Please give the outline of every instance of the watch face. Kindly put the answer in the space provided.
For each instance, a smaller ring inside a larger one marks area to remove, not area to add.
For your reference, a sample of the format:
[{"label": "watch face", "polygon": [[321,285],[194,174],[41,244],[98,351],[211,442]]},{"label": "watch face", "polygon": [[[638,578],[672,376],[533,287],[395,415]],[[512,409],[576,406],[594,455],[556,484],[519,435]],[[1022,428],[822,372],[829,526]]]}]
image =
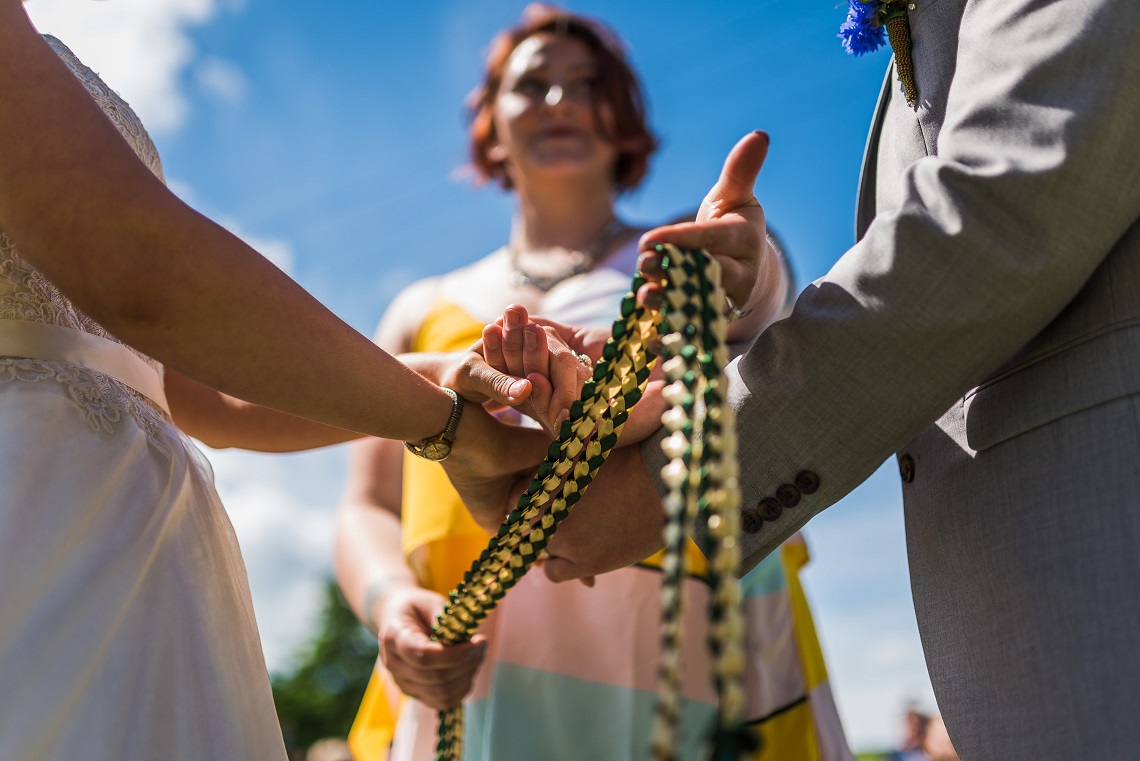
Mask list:
[{"label": "watch face", "polygon": [[427,459],[433,461],[441,461],[447,458],[451,450],[451,444],[445,440],[438,440],[429,442],[424,444],[422,450],[422,456]]}]

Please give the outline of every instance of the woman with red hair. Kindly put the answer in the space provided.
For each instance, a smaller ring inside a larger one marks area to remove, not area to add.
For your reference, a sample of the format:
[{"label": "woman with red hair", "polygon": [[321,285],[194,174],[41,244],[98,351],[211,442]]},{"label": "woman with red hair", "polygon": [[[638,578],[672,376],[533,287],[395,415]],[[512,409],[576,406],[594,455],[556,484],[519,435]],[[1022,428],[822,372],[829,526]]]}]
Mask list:
[{"label": "woman with red hair", "polygon": [[[487,544],[489,534],[473,520],[439,468],[405,453],[398,443],[374,440],[355,445],[349,481],[339,514],[335,563],[338,581],[362,621],[378,633],[382,658],[350,740],[358,761],[383,758],[389,743],[393,761],[434,759],[436,712],[467,700],[465,758],[489,761],[580,759],[627,761],[647,754],[658,657],[660,572],[657,558],[597,578],[595,586],[551,583],[542,573],[530,573],[512,590],[470,643],[446,648],[430,641],[430,628],[451,589]],[[469,100],[471,158],[478,176],[516,194],[517,208],[506,243],[463,269],[413,284],[392,302],[375,338],[389,352],[439,352],[470,346],[509,304],[523,305],[529,313],[584,327],[610,324],[635,270],[642,228],[620,220],[614,199],[642,182],[657,141],[648,129],[639,84],[616,37],[597,21],[537,3],[526,8],[520,23],[496,36],[489,53],[484,78]],[[849,758],[808,616],[805,627],[792,610],[806,611],[795,572],[807,555],[801,541],[763,564],[744,581],[749,607],[749,673],[750,717],[768,737],[764,758]],[[701,574],[705,558],[690,544],[687,674],[682,713],[683,759],[701,759],[715,705],[705,648],[708,586]],[[755,284],[752,314],[732,325],[730,338],[750,339],[783,307],[787,281],[782,273]],[[528,350],[545,340],[539,329],[510,323],[519,314],[511,309],[505,329],[522,331]]]}]

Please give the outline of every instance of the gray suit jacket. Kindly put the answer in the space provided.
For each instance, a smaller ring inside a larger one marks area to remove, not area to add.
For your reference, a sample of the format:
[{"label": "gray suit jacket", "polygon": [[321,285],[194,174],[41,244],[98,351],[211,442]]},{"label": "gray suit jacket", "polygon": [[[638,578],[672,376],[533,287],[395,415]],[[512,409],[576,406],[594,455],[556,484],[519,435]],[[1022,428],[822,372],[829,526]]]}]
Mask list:
[{"label": "gray suit jacket", "polygon": [[[792,316],[772,326],[728,372],[741,438],[743,510],[764,507],[773,518],[741,538],[749,568],[815,514],[842,497],[897,451],[903,476],[913,593],[931,677],[952,738],[964,759],[1124,758],[1140,752],[1140,576],[1140,246],[1140,3],[1135,0],[916,0],[909,15],[919,104],[908,108],[890,71],[870,135],[858,205],[858,244],[800,296]],[[655,468],[662,458],[648,445],[644,457]]]}]

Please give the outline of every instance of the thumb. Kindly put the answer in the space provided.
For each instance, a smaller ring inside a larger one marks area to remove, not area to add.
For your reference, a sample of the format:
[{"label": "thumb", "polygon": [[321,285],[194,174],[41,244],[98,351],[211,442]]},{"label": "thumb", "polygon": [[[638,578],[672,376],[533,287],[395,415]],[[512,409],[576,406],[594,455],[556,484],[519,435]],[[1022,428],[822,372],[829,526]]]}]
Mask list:
[{"label": "thumb", "polygon": [[425,631],[430,634],[432,624],[443,611],[447,600],[442,596],[430,590],[422,589],[420,593],[411,599],[408,612],[417,623],[426,627]]},{"label": "thumb", "polygon": [[468,374],[468,382],[464,384],[463,395],[478,401],[485,399],[506,406],[515,406],[526,400],[530,396],[532,389],[530,381],[512,376],[498,371],[483,361],[478,361]]},{"label": "thumb", "polygon": [[704,221],[710,218],[717,218],[738,207],[756,204],[754,193],[754,186],[767,155],[770,140],[766,132],[754,131],[740,139],[731,150],[726,159],[719,178],[702,203],[697,221]]}]

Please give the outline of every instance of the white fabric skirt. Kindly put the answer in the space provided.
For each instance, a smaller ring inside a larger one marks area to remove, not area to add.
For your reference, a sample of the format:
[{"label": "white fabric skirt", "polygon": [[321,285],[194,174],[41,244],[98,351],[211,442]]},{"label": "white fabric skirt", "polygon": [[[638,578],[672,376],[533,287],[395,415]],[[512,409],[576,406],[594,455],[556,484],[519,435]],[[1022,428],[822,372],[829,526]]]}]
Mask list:
[{"label": "white fabric skirt", "polygon": [[283,761],[285,755],[240,553],[232,528],[216,494],[209,465],[191,442],[143,398],[102,374],[62,363],[0,358],[0,760],[7,761],[262,761]]}]

